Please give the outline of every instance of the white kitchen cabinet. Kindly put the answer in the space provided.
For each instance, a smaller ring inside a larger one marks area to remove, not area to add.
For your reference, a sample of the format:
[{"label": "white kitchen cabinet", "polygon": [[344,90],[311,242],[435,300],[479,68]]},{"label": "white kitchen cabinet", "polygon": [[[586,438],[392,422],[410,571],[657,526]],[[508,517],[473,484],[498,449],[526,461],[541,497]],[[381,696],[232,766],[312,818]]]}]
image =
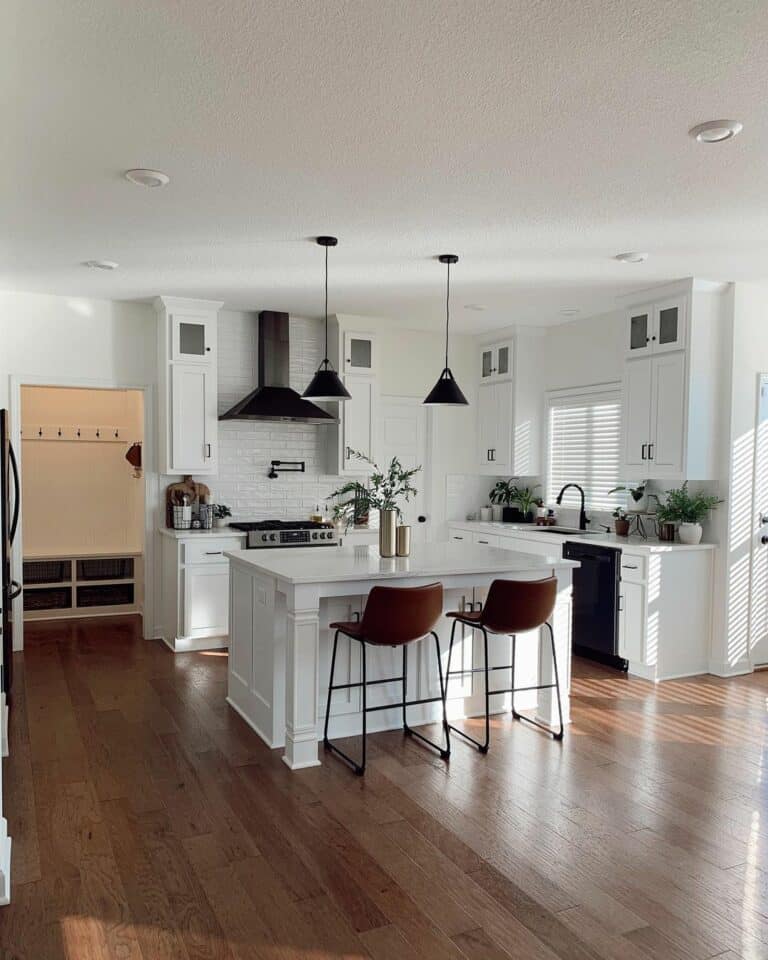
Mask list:
[{"label": "white kitchen cabinet", "polygon": [[504,473],[511,469],[512,433],[510,424],[514,405],[513,385],[509,382],[482,384],[478,391],[477,411],[478,463],[489,473],[499,472]]},{"label": "white kitchen cabinet", "polygon": [[626,314],[626,351],[628,359],[683,349],[686,347],[687,300],[686,296],[677,296],[651,303],[643,303],[629,309]]},{"label": "white kitchen cabinet", "polygon": [[511,339],[503,342],[484,345],[480,348],[480,383],[486,383],[511,378],[513,371],[514,343]]},{"label": "white kitchen cabinet", "polygon": [[343,362],[341,368],[345,374],[363,374],[374,375],[376,370],[375,343],[374,335],[367,333],[348,330],[343,330]]},{"label": "white kitchen cabinet", "polygon": [[159,297],[155,302],[158,319],[158,411],[160,463],[159,472],[172,475],[207,475],[217,473],[218,420],[217,413],[217,320],[221,302],[189,300],[181,298]]},{"label": "white kitchen cabinet", "polygon": [[623,461],[627,475],[645,479],[675,478],[683,473],[685,446],[685,408],[686,352],[678,352],[628,361],[625,365],[623,389],[623,432],[624,444]]},{"label": "white kitchen cabinet", "polygon": [[[543,338],[537,334],[517,334],[513,340],[505,341],[502,346],[508,349],[509,375],[494,374],[488,378],[480,377],[476,410],[477,464],[483,475],[501,475],[534,476],[539,473],[539,455],[541,443],[541,416],[543,396],[542,390]],[[501,347],[497,344],[479,348],[484,352],[498,353]],[[498,361],[493,360],[493,367],[496,371]]]},{"label": "white kitchen cabinet", "polygon": [[[660,479],[674,483],[690,480],[707,481],[718,477],[719,423],[719,400],[725,374],[721,360],[728,319],[728,302],[723,288],[690,280],[670,285],[651,304],[645,298],[627,308],[628,347],[623,376],[622,456],[621,475],[624,480]],[[648,343],[643,346],[640,332],[644,317],[649,318]]]},{"label": "white kitchen cabinet", "polygon": [[500,539],[497,535],[481,533],[476,533],[472,535],[472,542],[475,544],[495,547],[499,546]]},{"label": "white kitchen cabinet", "polygon": [[245,534],[219,532],[184,532],[162,529],[161,533],[162,623],[162,638],[174,652],[227,647],[228,641],[229,582],[230,572],[226,552],[244,547]]},{"label": "white kitchen cabinet", "polygon": [[619,598],[619,656],[633,663],[640,664],[644,662],[646,654],[645,647],[645,638],[647,618],[646,601],[646,588],[644,584],[625,580],[622,574]]},{"label": "white kitchen cabinet", "polygon": [[216,376],[207,364],[172,364],[170,370],[171,414],[168,474],[210,473],[215,459],[217,432],[212,426],[216,424]]}]

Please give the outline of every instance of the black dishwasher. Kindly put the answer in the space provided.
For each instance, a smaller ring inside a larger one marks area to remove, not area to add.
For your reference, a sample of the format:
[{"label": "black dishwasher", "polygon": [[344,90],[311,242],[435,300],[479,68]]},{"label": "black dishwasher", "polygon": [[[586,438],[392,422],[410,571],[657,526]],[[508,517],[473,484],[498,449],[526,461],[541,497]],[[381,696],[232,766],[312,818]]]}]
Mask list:
[{"label": "black dishwasher", "polygon": [[572,621],[572,643],[574,653],[624,670],[628,664],[618,654],[620,563],[621,549],[571,541],[567,541],[563,546],[563,557],[581,563],[573,572]]}]

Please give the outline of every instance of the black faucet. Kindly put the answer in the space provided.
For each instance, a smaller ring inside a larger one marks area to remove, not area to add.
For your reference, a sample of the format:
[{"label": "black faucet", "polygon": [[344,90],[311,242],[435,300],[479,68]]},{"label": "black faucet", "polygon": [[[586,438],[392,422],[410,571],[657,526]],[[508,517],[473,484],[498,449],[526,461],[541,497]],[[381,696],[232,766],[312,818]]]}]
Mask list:
[{"label": "black faucet", "polygon": [[581,502],[579,518],[579,530],[586,530],[587,528],[588,521],[585,510],[585,496],[583,488],[577,484],[573,483],[568,483],[563,486],[558,495],[556,501],[558,505],[562,504],[563,495],[568,488],[572,487],[579,491],[581,498]]}]

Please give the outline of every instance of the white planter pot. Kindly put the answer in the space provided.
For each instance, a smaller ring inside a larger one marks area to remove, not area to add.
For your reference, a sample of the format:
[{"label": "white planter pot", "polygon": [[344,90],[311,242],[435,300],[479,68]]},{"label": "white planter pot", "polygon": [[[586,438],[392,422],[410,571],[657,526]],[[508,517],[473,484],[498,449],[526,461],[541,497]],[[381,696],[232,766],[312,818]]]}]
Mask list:
[{"label": "white planter pot", "polygon": [[697,523],[680,523],[678,529],[678,538],[681,543],[689,545],[695,545],[701,542],[703,532],[701,524]]},{"label": "white planter pot", "polygon": [[229,526],[229,518],[214,518],[214,526],[217,528],[223,528]]},{"label": "white planter pot", "polygon": [[492,513],[492,520],[495,522],[501,522],[503,518],[503,505],[492,505],[491,509]]},{"label": "white planter pot", "polygon": [[479,512],[480,514],[480,521],[486,522],[492,520],[492,509],[489,507],[482,507]]},{"label": "white planter pot", "polygon": [[628,499],[627,512],[638,513],[643,513],[647,512],[648,502],[647,494],[644,494],[640,500],[636,501],[630,496]]}]

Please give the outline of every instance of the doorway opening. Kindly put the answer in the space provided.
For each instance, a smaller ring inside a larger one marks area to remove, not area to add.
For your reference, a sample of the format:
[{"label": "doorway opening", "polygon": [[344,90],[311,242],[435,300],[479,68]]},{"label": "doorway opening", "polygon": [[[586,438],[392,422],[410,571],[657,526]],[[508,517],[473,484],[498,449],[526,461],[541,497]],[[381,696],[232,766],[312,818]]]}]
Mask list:
[{"label": "doorway opening", "polygon": [[21,449],[20,458],[23,558],[23,622],[135,614],[143,613],[145,538],[145,484],[142,454],[144,439],[144,394],[142,390],[32,385],[20,386]]}]

